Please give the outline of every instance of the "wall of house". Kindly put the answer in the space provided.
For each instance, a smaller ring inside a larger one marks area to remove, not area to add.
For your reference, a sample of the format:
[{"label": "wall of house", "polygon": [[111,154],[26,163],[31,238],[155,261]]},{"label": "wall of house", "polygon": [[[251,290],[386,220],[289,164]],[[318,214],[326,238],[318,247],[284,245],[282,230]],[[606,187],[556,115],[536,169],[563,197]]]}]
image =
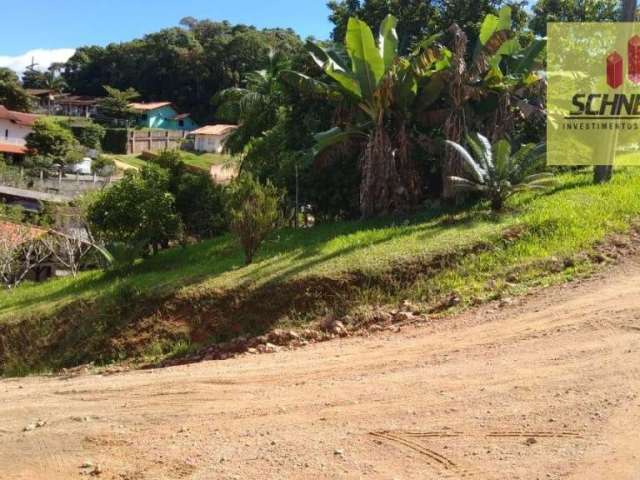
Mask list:
[{"label": "wall of house", "polygon": [[143,113],[139,116],[138,125],[145,128],[150,128],[172,130],[180,130],[191,131],[199,128],[191,118],[186,118],[183,120],[181,125],[179,121],[173,119],[178,113],[170,106],[165,106],[146,113],[146,119]]},{"label": "wall of house", "polygon": [[[32,128],[18,125],[8,120],[4,119],[0,119],[0,143],[9,143],[13,144],[15,143],[23,145],[26,137],[32,130]],[[12,140],[17,140],[16,142],[12,142]]]},{"label": "wall of house", "polygon": [[224,140],[227,136],[217,135],[196,135],[195,144],[195,150],[201,152],[222,153],[223,148],[224,144]]}]

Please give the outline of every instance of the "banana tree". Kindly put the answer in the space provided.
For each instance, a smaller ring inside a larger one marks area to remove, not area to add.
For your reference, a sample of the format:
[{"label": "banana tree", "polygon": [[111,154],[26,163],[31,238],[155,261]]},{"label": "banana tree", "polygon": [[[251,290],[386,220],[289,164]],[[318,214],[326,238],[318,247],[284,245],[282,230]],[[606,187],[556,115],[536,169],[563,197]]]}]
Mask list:
[{"label": "banana tree", "polygon": [[349,19],[345,41],[347,58],[334,49],[326,49],[310,42],[306,45],[312,57],[331,81],[325,82],[292,71],[282,72],[282,80],[303,90],[323,95],[327,98],[342,98],[352,103],[358,111],[357,120],[346,126],[338,126],[316,135],[316,154],[334,145],[355,137],[362,139],[360,206],[363,217],[406,211],[420,202],[423,191],[422,180],[410,149],[411,142],[409,124],[412,112],[417,108],[423,108],[437,99],[444,84],[439,74],[448,67],[449,54],[447,50],[437,46],[435,36],[424,40],[410,56],[398,56],[397,19],[390,15],[381,22],[377,44],[369,25],[355,18]]},{"label": "banana tree", "polygon": [[[546,45],[545,39],[534,39],[525,47],[521,46],[512,29],[511,10],[508,6],[501,8],[497,16],[489,13],[483,21],[471,60],[467,60],[468,39],[463,31],[455,24],[448,29],[452,39],[452,68],[448,70],[447,95],[449,106],[444,124],[444,137],[450,141],[459,142],[469,129],[481,129],[494,141],[509,134],[513,128],[515,119],[515,107],[525,104],[527,91],[542,79],[535,71],[536,62]],[[448,150],[442,170],[443,182],[443,198],[448,199],[454,198],[457,192],[448,178],[462,174],[463,166],[458,156]]]}]

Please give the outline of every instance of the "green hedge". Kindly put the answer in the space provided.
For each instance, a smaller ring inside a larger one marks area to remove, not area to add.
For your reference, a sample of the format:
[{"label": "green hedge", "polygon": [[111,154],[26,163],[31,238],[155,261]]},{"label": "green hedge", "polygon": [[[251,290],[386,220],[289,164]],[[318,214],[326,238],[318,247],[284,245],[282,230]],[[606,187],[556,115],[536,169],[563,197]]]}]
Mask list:
[{"label": "green hedge", "polygon": [[105,153],[118,154],[127,154],[128,130],[124,128],[107,128],[105,137],[102,141],[102,149]]}]

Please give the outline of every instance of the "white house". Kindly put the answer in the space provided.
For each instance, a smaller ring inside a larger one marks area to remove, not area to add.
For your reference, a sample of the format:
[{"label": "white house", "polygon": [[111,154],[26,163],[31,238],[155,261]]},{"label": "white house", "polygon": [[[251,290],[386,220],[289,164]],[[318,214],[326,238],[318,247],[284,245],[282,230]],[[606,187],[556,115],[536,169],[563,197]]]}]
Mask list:
[{"label": "white house", "polygon": [[0,154],[19,155],[23,155],[27,153],[26,144],[26,136],[30,133],[35,122],[40,116],[36,115],[19,112],[12,111],[0,105]]},{"label": "white house", "polygon": [[196,151],[201,152],[221,153],[223,151],[224,143],[229,135],[238,127],[234,125],[216,124],[218,125],[207,125],[191,132],[190,134],[195,136],[195,140],[194,147]]}]

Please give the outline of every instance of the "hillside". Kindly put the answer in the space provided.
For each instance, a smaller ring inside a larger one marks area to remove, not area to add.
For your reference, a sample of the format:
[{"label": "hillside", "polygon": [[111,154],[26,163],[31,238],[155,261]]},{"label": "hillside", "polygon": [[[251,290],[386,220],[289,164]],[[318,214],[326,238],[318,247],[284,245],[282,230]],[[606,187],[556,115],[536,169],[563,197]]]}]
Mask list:
[{"label": "hillside", "polygon": [[[458,309],[490,299],[511,296],[529,287],[560,281],[592,271],[595,263],[606,261],[608,252],[593,254],[596,244],[616,233],[629,232],[640,208],[640,173],[633,169],[618,171],[611,185],[592,186],[590,172],[561,175],[560,186],[546,195],[524,195],[511,203],[511,211],[496,218],[481,207],[459,212],[432,208],[410,219],[327,224],[308,229],[277,231],[251,266],[244,267],[241,252],[229,235],[184,248],[175,248],[136,265],[130,277],[119,278],[97,271],[38,285],[24,285],[12,292],[0,292],[0,353],[5,373],[18,373],[70,366],[89,361],[108,362],[134,357],[155,360],[194,352],[209,344],[230,340],[241,335],[259,335],[278,327],[300,329],[331,313],[339,319],[350,313],[352,319],[372,309],[409,300],[417,312]],[[625,242],[621,239],[615,248],[625,248]]]}]

